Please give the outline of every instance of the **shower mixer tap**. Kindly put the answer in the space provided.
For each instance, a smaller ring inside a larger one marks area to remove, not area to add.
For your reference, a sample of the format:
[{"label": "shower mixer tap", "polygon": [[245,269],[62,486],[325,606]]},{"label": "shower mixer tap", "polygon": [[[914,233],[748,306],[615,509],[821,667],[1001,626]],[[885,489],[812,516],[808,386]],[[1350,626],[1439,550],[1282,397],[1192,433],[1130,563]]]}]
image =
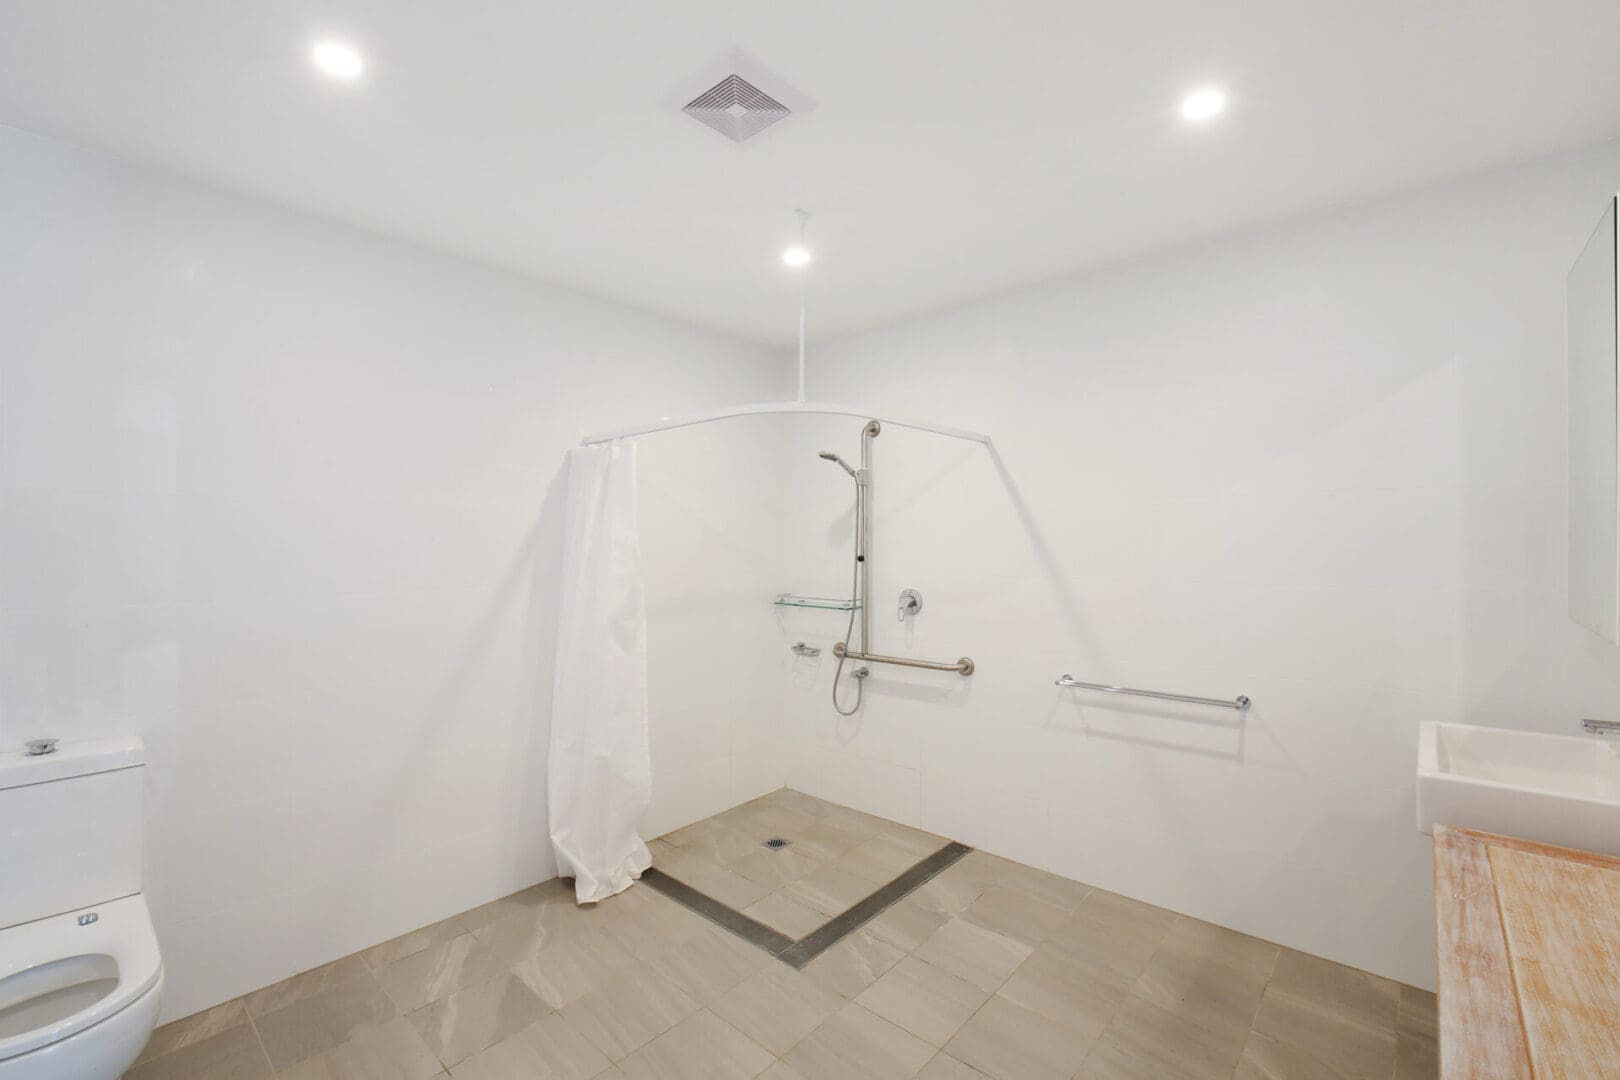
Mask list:
[{"label": "shower mixer tap", "polygon": [[921,594],[917,590],[908,588],[899,593],[897,616],[897,621],[904,622],[908,616],[914,617],[922,611],[923,602]]}]

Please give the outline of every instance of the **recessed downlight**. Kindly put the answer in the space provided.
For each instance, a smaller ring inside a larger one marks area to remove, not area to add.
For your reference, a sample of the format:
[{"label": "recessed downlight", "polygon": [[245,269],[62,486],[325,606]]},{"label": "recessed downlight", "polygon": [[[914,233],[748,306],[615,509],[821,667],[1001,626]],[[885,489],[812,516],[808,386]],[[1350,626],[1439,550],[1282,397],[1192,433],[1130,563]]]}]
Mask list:
[{"label": "recessed downlight", "polygon": [[801,268],[809,264],[812,260],[812,254],[809,249],[801,245],[793,245],[785,249],[782,254],[782,260],[785,265],[791,268]]},{"label": "recessed downlight", "polygon": [[1196,89],[1187,94],[1180,103],[1179,110],[1181,117],[1189,123],[1204,123],[1220,115],[1226,110],[1228,99],[1226,92],[1218,87],[1209,86]]},{"label": "recessed downlight", "polygon": [[311,63],[325,75],[340,81],[353,81],[359,79],[365,72],[365,60],[356,49],[344,42],[329,39],[316,42],[310,52]]}]

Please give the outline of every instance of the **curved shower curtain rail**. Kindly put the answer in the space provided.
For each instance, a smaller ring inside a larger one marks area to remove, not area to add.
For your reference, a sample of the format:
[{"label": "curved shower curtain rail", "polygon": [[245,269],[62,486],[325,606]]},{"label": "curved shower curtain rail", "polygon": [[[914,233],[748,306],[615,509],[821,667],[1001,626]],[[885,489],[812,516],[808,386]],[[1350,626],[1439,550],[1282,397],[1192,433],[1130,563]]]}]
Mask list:
[{"label": "curved shower curtain rail", "polygon": [[990,436],[965,429],[913,420],[899,419],[846,405],[795,401],[757,403],[730,407],[703,414],[666,420],[587,436],[581,440],[582,445],[594,445],[619,439],[686,427],[743,416],[787,413],[839,415],[869,420],[875,419],[887,424],[988,445],[992,444]]}]

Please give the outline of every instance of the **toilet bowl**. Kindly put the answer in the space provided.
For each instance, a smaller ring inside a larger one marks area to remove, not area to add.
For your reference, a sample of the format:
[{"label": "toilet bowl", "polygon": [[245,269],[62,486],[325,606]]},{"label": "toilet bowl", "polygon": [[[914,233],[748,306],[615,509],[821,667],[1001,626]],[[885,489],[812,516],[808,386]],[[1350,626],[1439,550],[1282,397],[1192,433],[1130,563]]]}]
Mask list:
[{"label": "toilet bowl", "polygon": [[0,1080],[115,1080],[136,1060],[157,1021],[162,982],[162,968],[156,939],[143,897],[136,895],[0,931]]},{"label": "toilet bowl", "polygon": [[61,745],[45,739],[24,749],[0,751],[0,1011],[0,1080],[117,1080],[135,1062],[156,1024],[164,976],[158,944],[141,886],[144,748],[137,738],[115,738]]}]

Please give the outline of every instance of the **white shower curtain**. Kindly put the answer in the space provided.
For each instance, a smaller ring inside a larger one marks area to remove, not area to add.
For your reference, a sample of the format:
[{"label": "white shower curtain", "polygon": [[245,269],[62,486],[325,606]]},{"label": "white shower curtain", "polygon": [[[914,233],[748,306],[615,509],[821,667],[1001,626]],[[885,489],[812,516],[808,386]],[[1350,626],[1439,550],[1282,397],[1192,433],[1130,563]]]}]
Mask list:
[{"label": "white shower curtain", "polygon": [[548,800],[550,831],[560,875],[574,877],[577,901],[598,901],[626,889],[651,863],[650,852],[638,833],[638,822],[651,800],[651,775],[647,712],[646,613],[637,519],[635,443],[616,440],[608,444],[575,448],[569,454],[566,538],[550,744]]}]

